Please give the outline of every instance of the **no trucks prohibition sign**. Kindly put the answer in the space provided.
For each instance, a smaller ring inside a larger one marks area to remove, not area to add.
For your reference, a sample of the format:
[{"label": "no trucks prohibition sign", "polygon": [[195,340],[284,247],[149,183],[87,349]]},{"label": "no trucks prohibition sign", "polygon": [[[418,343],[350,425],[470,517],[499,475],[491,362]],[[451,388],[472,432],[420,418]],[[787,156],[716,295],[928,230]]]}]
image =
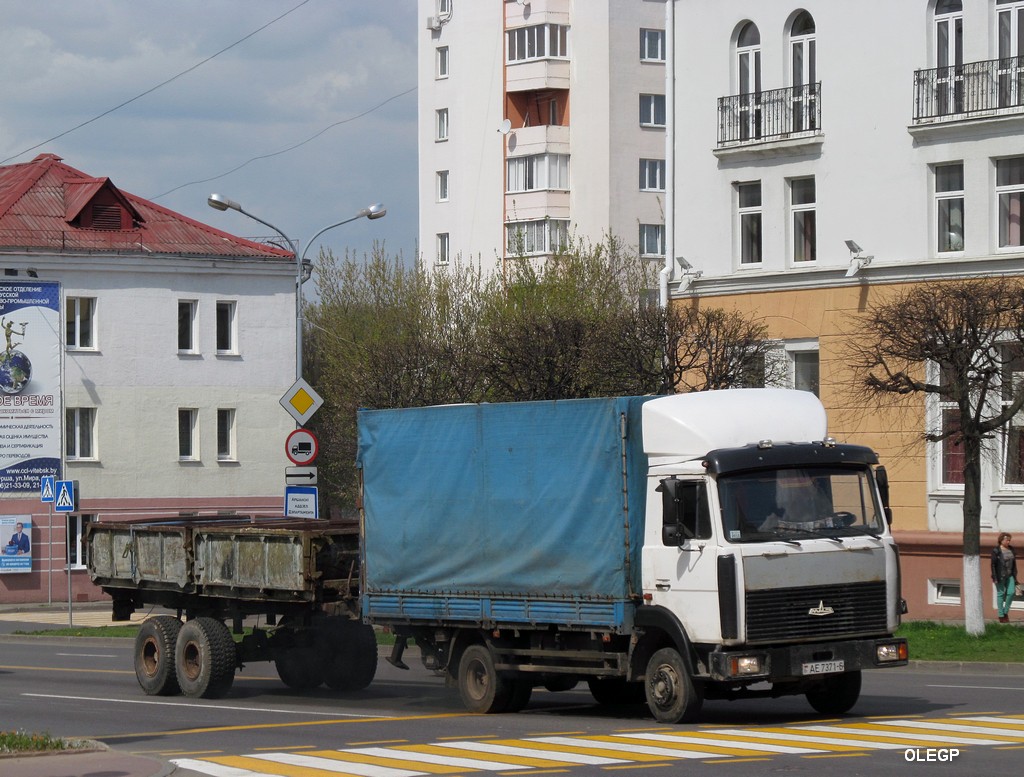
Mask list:
[{"label": "no trucks prohibition sign", "polygon": [[287,437],[285,449],[286,455],[293,464],[300,466],[310,464],[317,458],[319,445],[317,437],[308,430],[300,428],[293,431]]}]

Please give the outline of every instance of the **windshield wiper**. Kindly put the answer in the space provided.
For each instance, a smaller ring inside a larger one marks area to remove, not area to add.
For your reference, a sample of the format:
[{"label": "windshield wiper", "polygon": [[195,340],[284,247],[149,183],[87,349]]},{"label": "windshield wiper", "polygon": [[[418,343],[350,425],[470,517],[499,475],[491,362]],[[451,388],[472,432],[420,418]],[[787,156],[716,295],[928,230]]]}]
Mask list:
[{"label": "windshield wiper", "polygon": [[774,532],[785,531],[798,533],[804,536],[826,539],[843,544],[843,540],[838,536],[826,534],[822,532],[812,530],[800,527],[790,526],[776,526]]}]

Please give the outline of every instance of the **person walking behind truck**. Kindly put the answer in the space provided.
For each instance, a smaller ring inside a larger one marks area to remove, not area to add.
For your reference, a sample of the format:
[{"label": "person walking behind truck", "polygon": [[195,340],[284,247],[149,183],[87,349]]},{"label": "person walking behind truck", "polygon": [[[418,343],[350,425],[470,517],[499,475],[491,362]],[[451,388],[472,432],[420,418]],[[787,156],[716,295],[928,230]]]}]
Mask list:
[{"label": "person walking behind truck", "polygon": [[997,546],[992,550],[991,565],[991,575],[996,587],[996,600],[999,623],[1009,623],[1008,614],[1014,598],[1017,575],[1017,568],[1014,550],[1010,544],[1012,537],[1010,533],[1003,532],[998,535]]}]

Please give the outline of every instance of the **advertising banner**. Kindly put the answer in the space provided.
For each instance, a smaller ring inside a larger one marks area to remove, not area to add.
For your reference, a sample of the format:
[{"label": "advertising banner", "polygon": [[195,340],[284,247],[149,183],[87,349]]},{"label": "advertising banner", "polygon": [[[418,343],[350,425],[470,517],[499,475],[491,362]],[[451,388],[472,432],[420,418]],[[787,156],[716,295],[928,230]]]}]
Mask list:
[{"label": "advertising banner", "polygon": [[31,515],[0,515],[0,573],[32,572]]},{"label": "advertising banner", "polygon": [[42,476],[60,476],[62,414],[60,370],[60,284],[53,282],[25,281],[0,281],[0,497],[18,495],[22,492],[39,492]]}]

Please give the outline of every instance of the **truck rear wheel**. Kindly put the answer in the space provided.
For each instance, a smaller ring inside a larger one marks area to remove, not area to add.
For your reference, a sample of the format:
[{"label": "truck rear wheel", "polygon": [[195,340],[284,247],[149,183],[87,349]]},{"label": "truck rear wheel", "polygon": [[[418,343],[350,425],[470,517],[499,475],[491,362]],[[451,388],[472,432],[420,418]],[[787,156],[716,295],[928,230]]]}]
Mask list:
[{"label": "truck rear wheel", "polygon": [[647,704],[655,718],[660,722],[667,723],[691,722],[697,719],[703,702],[703,697],[699,689],[694,683],[679,652],[674,648],[662,648],[653,654],[647,666],[645,685]]},{"label": "truck rear wheel", "polygon": [[141,626],[137,635],[134,648],[134,663],[137,680],[146,694],[169,696],[180,693],[175,666],[175,648],[178,635],[182,626],[181,622],[173,616],[162,615],[147,619]]},{"label": "truck rear wheel", "polygon": [[471,712],[488,714],[504,711],[511,700],[513,688],[511,683],[497,673],[491,653],[486,646],[477,644],[467,647],[460,660],[458,670],[458,684],[460,695],[465,706]]},{"label": "truck rear wheel", "polygon": [[856,703],[859,698],[862,679],[860,670],[833,675],[826,678],[813,690],[807,692],[806,697],[811,706],[819,713],[829,715],[836,715],[848,712]]},{"label": "truck rear wheel", "polygon": [[335,690],[348,691],[362,690],[370,685],[376,674],[378,656],[376,634],[371,626],[354,621],[338,619],[331,619],[338,621],[327,628],[328,642],[330,649],[329,657],[325,663],[324,680],[327,686]]},{"label": "truck rear wheel", "polygon": [[175,665],[177,677],[182,693],[189,697],[216,698],[223,696],[230,688],[233,682],[236,663],[236,646],[226,625],[215,618],[199,617],[188,621],[182,625],[176,642],[175,653]]}]

